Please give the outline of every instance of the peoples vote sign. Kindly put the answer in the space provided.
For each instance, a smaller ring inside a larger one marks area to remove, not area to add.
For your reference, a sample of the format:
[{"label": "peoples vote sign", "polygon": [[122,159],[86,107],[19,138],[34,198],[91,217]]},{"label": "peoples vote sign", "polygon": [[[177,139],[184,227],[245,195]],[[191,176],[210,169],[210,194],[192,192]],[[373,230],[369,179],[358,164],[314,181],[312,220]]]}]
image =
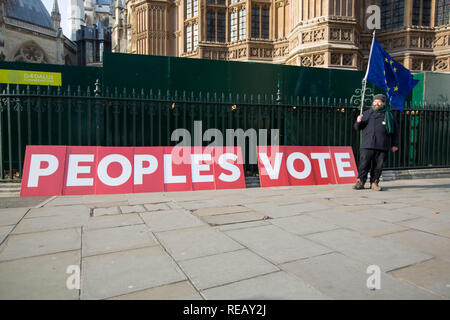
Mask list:
[{"label": "peoples vote sign", "polygon": [[219,189],[246,188],[241,149],[237,147],[99,147],[77,146],[27,146],[26,151],[21,189],[21,196],[81,195],[94,194],[108,194],[198,190]]},{"label": "peoples vote sign", "polygon": [[257,148],[258,163],[261,187],[309,185],[336,184],[354,183],[357,176],[357,168],[351,147],[316,147],[282,146],[261,146]]}]

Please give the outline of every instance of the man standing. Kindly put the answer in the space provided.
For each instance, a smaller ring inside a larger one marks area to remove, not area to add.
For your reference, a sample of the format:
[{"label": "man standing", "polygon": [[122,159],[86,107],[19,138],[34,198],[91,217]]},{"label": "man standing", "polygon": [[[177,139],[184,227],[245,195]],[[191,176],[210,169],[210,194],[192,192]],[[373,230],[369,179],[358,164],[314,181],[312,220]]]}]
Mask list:
[{"label": "man standing", "polygon": [[385,159],[389,150],[396,152],[398,149],[399,142],[398,125],[390,109],[386,104],[386,97],[382,94],[378,94],[374,96],[371,109],[367,110],[358,116],[357,120],[354,126],[356,130],[362,130],[362,142],[360,148],[360,163],[358,169],[359,173],[357,181],[353,188],[358,190],[363,189],[370,169],[370,177],[371,189],[381,192],[381,187],[378,185]]}]

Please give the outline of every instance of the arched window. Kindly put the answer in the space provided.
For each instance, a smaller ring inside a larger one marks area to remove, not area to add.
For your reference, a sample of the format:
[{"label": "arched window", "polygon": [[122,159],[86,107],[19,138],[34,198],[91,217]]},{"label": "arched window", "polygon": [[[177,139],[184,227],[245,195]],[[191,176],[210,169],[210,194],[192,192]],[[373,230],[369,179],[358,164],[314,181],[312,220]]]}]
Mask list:
[{"label": "arched window", "polygon": [[412,23],[413,25],[418,26],[430,26],[431,14],[431,0],[414,0],[413,2]]}]

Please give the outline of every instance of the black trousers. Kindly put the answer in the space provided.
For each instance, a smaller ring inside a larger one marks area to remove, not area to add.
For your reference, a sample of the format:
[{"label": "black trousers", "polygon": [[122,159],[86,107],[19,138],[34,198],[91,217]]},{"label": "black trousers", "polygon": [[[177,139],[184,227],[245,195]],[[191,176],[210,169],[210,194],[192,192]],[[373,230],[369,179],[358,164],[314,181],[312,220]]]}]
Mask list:
[{"label": "black trousers", "polygon": [[370,170],[370,183],[372,183],[380,178],[382,171],[383,166],[387,155],[387,151],[382,150],[370,149],[366,149],[362,148],[360,151],[360,162],[358,170],[359,172],[358,178],[364,183],[366,182],[368,174]]}]

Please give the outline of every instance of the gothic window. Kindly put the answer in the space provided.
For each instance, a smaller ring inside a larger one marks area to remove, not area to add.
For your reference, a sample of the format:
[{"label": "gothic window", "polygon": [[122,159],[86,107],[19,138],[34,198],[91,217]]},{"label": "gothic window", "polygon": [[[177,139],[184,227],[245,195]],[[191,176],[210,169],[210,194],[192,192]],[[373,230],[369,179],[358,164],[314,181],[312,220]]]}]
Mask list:
[{"label": "gothic window", "polygon": [[185,33],[186,35],[186,52],[191,52],[192,50],[192,27],[193,26],[189,25],[187,26],[186,27]]},{"label": "gothic window", "polygon": [[233,11],[231,12],[230,27],[231,31],[230,34],[230,39],[232,42],[238,40],[237,27],[238,27],[237,22],[238,24],[237,15],[237,11]]},{"label": "gothic window", "polygon": [[193,28],[193,50],[195,51],[197,49],[198,43],[198,23],[194,23]]},{"label": "gothic window", "polygon": [[94,52],[93,47],[93,43],[89,41],[87,41],[86,44],[86,62],[89,63],[93,63],[94,61],[94,55],[93,57]]},{"label": "gothic window", "polygon": [[35,43],[31,42],[23,45],[14,56],[14,61],[26,62],[37,63],[47,63],[47,60],[46,60],[44,51],[40,48],[35,44]]},{"label": "gothic window", "polygon": [[437,0],[436,5],[436,15],[435,26],[445,25],[450,24],[450,0]]},{"label": "gothic window", "polygon": [[412,20],[412,24],[418,26],[430,26],[431,14],[431,0],[414,0],[413,5]]},{"label": "gothic window", "polygon": [[261,39],[269,39],[269,11],[268,7],[254,5],[252,8],[252,38]]},{"label": "gothic window", "polygon": [[198,0],[186,0],[185,11],[185,13],[186,19],[190,19],[190,18],[198,16]]},{"label": "gothic window", "polygon": [[207,4],[212,4],[221,5],[225,5],[225,0],[207,0]]},{"label": "gothic window", "polygon": [[246,38],[246,10],[247,9],[243,8],[239,10],[239,40],[242,40]]},{"label": "gothic window", "polygon": [[404,0],[381,0],[381,17],[382,29],[384,30],[402,27],[404,24],[404,6],[405,8]]},{"label": "gothic window", "polygon": [[208,10],[207,15],[207,41],[216,42],[225,42],[225,11]]}]

